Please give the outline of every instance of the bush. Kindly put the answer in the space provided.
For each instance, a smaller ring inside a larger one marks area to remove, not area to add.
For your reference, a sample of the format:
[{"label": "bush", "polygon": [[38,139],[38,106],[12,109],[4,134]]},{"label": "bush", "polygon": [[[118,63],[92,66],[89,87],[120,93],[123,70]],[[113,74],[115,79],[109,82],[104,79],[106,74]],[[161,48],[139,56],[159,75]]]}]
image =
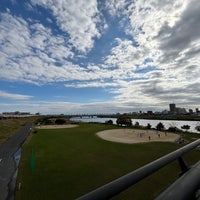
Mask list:
[{"label": "bush", "polygon": [[53,124],[52,120],[48,119],[44,119],[43,122],[44,125],[52,125]]},{"label": "bush", "polygon": [[104,123],[112,125],[113,123],[113,121],[111,120],[109,120]]},{"label": "bush", "polygon": [[170,127],[169,126],[168,131],[172,132],[176,132],[181,130],[176,127]]},{"label": "bush", "polygon": [[200,126],[196,126],[195,129],[200,132]]},{"label": "bush", "polygon": [[55,120],[55,124],[61,125],[66,123],[66,120],[62,118],[59,118]]},{"label": "bush", "polygon": [[139,127],[139,122],[137,120],[135,123],[136,128],[137,127]]},{"label": "bush", "polygon": [[183,129],[189,130],[190,128],[190,126],[188,125],[184,125],[180,127]]}]

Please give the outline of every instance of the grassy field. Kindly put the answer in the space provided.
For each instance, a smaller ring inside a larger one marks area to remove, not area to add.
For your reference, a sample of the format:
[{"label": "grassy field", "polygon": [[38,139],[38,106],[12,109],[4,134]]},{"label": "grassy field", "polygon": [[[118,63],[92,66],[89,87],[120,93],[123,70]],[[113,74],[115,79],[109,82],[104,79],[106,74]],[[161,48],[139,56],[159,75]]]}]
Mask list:
[{"label": "grassy field", "polygon": [[36,119],[38,118],[36,117],[21,117],[23,118],[10,119],[6,119],[0,120],[0,144],[7,140],[10,137],[19,129],[22,128],[20,127],[26,123],[32,122]]},{"label": "grassy field", "polygon": [[[20,167],[17,182],[17,186],[21,182],[21,189],[16,189],[16,200],[35,200],[68,199],[66,200],[74,199],[96,188],[138,168],[182,146],[174,143],[157,143],[135,144],[123,144],[105,141],[95,136],[95,132],[113,128],[113,126],[101,124],[81,124],[78,128],[64,129],[38,130],[36,134],[32,134],[23,146],[22,157],[20,163]],[[176,161],[133,186],[113,199],[135,199],[140,200],[145,199],[154,199],[160,192],[177,178],[180,171],[177,160]],[[194,149],[191,153],[187,153],[185,157],[189,164],[192,164],[200,159],[200,152]],[[31,153],[33,149],[35,157],[35,165],[34,172],[31,171]],[[192,134],[186,137],[189,141],[192,137],[200,137]]]}]

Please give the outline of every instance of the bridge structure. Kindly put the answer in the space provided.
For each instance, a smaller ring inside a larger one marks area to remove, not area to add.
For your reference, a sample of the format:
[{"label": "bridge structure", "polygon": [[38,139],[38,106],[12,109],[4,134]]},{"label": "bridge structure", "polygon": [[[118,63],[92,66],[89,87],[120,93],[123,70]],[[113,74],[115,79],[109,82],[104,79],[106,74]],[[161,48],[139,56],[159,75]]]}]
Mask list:
[{"label": "bridge structure", "polygon": [[90,192],[78,198],[77,200],[102,200],[109,199],[115,196],[141,180],[155,172],[161,168],[167,165],[175,160],[179,161],[180,168],[181,170],[180,177],[171,185],[155,199],[158,200],[200,200],[200,161],[193,165],[194,166],[189,166],[183,157],[184,154],[196,148],[200,148],[200,139],[197,140],[187,145],[158,159],[136,170],[113,181],[96,189],[96,190]]}]

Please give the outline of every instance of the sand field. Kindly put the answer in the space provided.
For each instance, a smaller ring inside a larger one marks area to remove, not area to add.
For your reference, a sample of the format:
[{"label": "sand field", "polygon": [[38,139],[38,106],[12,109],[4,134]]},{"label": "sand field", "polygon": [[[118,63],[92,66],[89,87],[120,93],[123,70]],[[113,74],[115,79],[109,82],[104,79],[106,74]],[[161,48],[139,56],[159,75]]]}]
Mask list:
[{"label": "sand field", "polygon": [[105,140],[114,142],[127,143],[131,144],[135,143],[154,142],[175,142],[181,137],[177,134],[166,132],[162,132],[154,130],[148,130],[130,129],[113,129],[111,130],[107,130],[96,133],[97,136]]},{"label": "sand field", "polygon": [[63,125],[45,125],[37,126],[37,128],[42,129],[54,129],[69,128],[74,128],[80,126],[76,124],[65,124]]}]

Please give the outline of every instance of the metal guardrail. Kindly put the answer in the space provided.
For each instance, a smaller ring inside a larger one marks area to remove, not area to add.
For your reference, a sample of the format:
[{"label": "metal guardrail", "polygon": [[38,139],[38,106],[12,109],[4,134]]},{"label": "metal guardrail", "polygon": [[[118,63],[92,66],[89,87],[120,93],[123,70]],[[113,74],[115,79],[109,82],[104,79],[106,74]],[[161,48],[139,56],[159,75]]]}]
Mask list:
[{"label": "metal guardrail", "polygon": [[[198,163],[193,167],[190,169],[182,157],[183,154],[195,148],[199,145],[200,145],[200,139],[197,140],[179,149],[160,158],[134,171],[115,180],[107,184],[100,187],[95,190],[88,193],[78,198],[77,200],[103,200],[111,198],[116,195],[138,182],[168,164],[177,159],[179,160],[180,167],[184,176],[177,180],[178,183],[175,182],[170,188],[167,192],[167,194],[170,190],[172,196],[165,199],[167,200],[178,199],[182,199],[175,196],[178,198],[172,198],[172,197],[175,193],[176,190],[181,190],[184,196],[185,191],[186,192],[188,196],[189,195],[197,189],[197,185],[199,185],[200,187],[200,163]],[[187,186],[187,190],[183,189],[180,188],[180,183],[181,182],[183,187]],[[158,200],[164,199],[163,196],[162,196],[157,199]],[[189,181],[190,187],[188,187],[188,181]],[[165,196],[166,192],[162,194]],[[179,195],[179,193],[178,193],[175,195]],[[192,183],[190,182],[195,181]],[[173,190],[171,189],[174,188]]]},{"label": "metal guardrail", "polygon": [[[197,194],[195,194],[198,189],[199,191],[200,187],[200,161],[197,163],[189,170],[178,179],[162,193],[154,200],[181,200],[196,199]],[[198,198],[200,198],[199,196]]]}]

